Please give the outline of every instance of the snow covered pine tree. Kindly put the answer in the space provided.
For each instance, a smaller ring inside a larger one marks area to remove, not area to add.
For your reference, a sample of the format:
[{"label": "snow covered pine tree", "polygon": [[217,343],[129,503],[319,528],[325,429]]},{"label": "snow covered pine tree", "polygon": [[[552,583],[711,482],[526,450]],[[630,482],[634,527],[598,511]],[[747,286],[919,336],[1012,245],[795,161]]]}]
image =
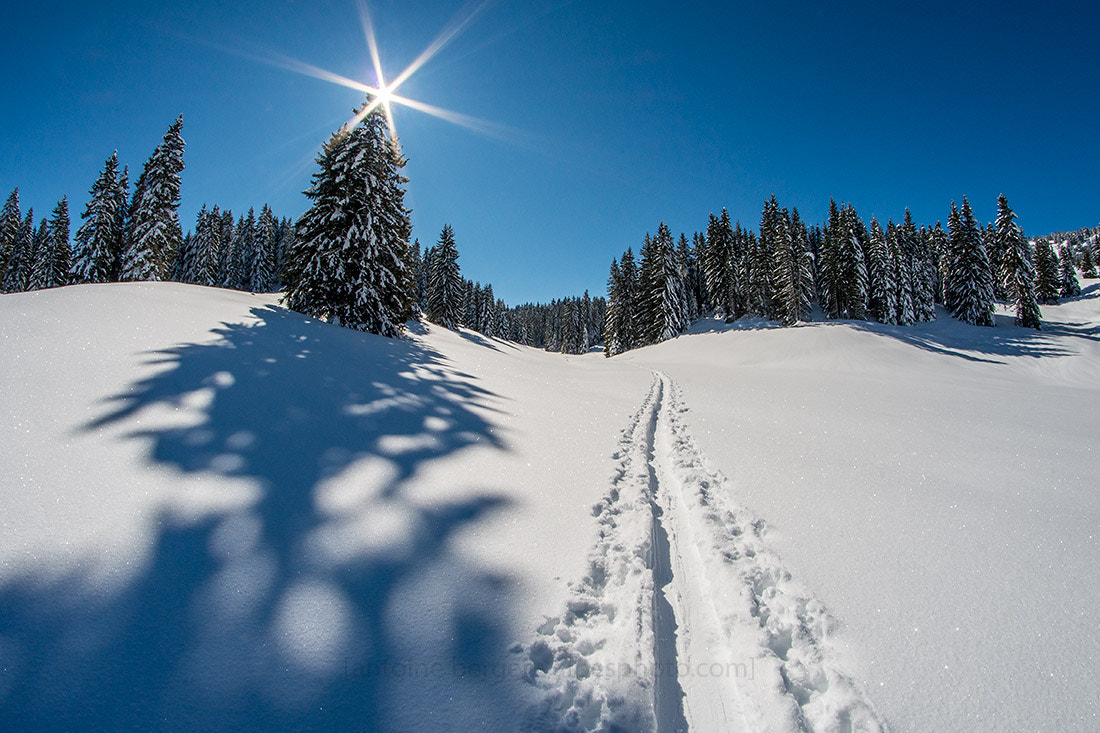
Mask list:
[{"label": "snow covered pine tree", "polygon": [[305,193],[313,202],[294,228],[298,237],[287,253],[285,303],[293,310],[347,327],[391,337],[399,335],[412,311],[413,277],[406,264],[411,222],[403,203],[405,178],[400,171],[404,164],[396,140],[391,139],[381,105],[356,124],[343,127],[328,140],[318,158],[319,171],[313,175],[313,186]]},{"label": "snow covered pine tree", "polygon": [[131,281],[162,280],[168,275],[170,263],[182,242],[182,233],[178,218],[178,210],[180,199],[180,175],[184,167],[183,160],[184,142],[181,136],[182,120],[181,114],[165,133],[161,143],[147,161],[136,184],[121,262],[121,279]]}]

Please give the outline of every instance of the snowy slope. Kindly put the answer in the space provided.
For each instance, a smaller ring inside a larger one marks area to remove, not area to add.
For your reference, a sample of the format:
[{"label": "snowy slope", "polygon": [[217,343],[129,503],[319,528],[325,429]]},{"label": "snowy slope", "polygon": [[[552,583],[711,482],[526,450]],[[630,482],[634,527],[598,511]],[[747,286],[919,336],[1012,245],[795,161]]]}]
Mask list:
[{"label": "snowy slope", "polygon": [[272,306],[269,298],[172,284],[75,287],[0,298],[0,399],[5,415],[0,427],[0,719],[17,729],[48,720],[61,727],[205,729],[250,726],[328,729],[509,728],[527,702],[517,699],[527,666],[507,649],[566,600],[566,580],[580,575],[596,530],[590,507],[602,491],[616,434],[649,384],[649,374],[634,367],[570,360],[472,335],[436,331],[400,343],[316,323]]},{"label": "snowy slope", "polygon": [[939,322],[903,328],[861,323],[815,323],[793,329],[735,326],[697,323],[696,333],[622,358],[662,370],[676,379],[691,410],[685,416],[711,466],[727,477],[739,500],[767,522],[766,540],[843,625],[852,665],[880,712],[899,730],[1096,730],[1100,725],[1100,576],[1100,495],[1096,474],[1100,420],[1100,295],[1096,281],[1087,281],[1084,297],[1044,308],[1045,330],[1039,333],[1014,327],[1010,316],[1000,315],[996,329],[978,329],[941,317]]},{"label": "snowy slope", "polygon": [[790,329],[702,322],[691,335],[611,359],[548,354],[470,333],[423,327],[399,342],[319,324],[274,306],[273,298],[172,284],[80,286],[0,298],[0,718],[13,727],[222,729],[237,726],[307,729],[491,729],[896,730],[1096,729],[1100,702],[1096,531],[1100,505],[1091,477],[1100,393],[1100,298],[1093,282],[1083,298],[1044,310],[1047,330],[978,329],[949,321],[898,329],[865,323],[817,323]]}]

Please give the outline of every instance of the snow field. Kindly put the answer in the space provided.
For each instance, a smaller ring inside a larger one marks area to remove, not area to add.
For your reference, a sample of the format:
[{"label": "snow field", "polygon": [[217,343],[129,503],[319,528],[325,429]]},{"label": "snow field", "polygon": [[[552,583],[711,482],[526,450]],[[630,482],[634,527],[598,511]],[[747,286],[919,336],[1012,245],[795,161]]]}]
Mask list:
[{"label": "snow field", "polygon": [[0,297],[0,573],[0,718],[9,727],[211,730],[237,726],[304,729],[751,730],[1096,730],[1100,712],[1099,495],[1093,478],[1100,399],[1100,283],[1092,280],[1080,296],[1043,309],[1044,331],[1017,329],[1003,310],[992,330],[941,320],[902,329],[863,322],[817,322],[784,329],[762,322],[698,323],[691,334],[609,360],[598,354],[567,357],[425,325],[400,341],[377,338],[301,318],[258,296],[166,283],[81,286]]},{"label": "snow field", "polygon": [[[679,416],[685,409],[670,377],[655,371],[652,389],[623,435],[610,492],[594,509],[600,524],[600,539],[590,552],[590,570],[578,584],[562,616],[548,619],[526,651],[532,663],[531,680],[546,695],[531,717],[532,726],[582,730],[651,727],[661,730],[756,730],[879,731],[884,726],[863,692],[846,672],[827,635],[832,620],[820,602],[807,595],[763,540],[764,524],[735,503],[726,479],[709,470]],[[627,671],[626,678],[606,670]]]}]

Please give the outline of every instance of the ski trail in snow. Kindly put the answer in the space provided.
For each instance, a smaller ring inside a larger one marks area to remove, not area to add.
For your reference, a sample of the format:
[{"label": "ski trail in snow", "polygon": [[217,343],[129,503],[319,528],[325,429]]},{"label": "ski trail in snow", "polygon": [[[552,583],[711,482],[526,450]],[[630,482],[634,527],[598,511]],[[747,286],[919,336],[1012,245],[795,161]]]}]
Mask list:
[{"label": "ski trail in snow", "polygon": [[677,387],[667,375],[655,371],[652,388],[621,438],[609,492],[593,509],[599,523],[599,538],[589,555],[589,568],[560,617],[549,618],[526,650],[530,663],[528,679],[544,696],[527,717],[526,727],[533,730],[878,731],[884,727],[873,707],[843,667],[827,633],[836,624],[820,603],[800,586],[764,541],[764,523],[735,502],[729,482],[707,465],[680,416],[684,412]]},{"label": "ski trail in snow", "polygon": [[668,587],[674,581],[672,544],[663,522],[664,512],[657,502],[661,484],[656,440],[665,387],[664,381],[659,379],[655,383],[657,394],[647,420],[646,442],[651,518],[649,568],[653,575],[654,591],[652,595],[654,630],[654,711],[657,731],[682,731],[688,728],[683,706],[684,690],[678,678],[679,665],[677,623],[678,616],[671,601],[672,595]]},{"label": "ski trail in snow", "polygon": [[660,488],[657,497],[663,507],[662,515],[674,549],[672,564],[674,582],[670,590],[675,596],[672,604],[680,621],[680,632],[676,640],[681,669],[684,673],[680,680],[686,697],[686,717],[691,730],[707,731],[750,730],[743,713],[737,683],[737,675],[748,677],[749,664],[740,664],[729,648],[706,576],[706,570],[674,460],[675,444],[671,421],[673,411],[670,379],[658,373],[664,397],[661,402],[653,440],[654,469]]},{"label": "ski trail in snow", "polygon": [[598,539],[589,554],[589,569],[582,579],[572,585],[572,595],[560,617],[549,618],[537,631],[542,635],[524,649],[530,663],[528,679],[543,695],[524,721],[527,730],[616,730],[643,731],[656,729],[653,670],[655,665],[654,584],[651,555],[653,480],[649,459],[650,437],[654,428],[662,383],[655,377],[649,393],[620,438],[610,489],[592,511],[598,522]]}]

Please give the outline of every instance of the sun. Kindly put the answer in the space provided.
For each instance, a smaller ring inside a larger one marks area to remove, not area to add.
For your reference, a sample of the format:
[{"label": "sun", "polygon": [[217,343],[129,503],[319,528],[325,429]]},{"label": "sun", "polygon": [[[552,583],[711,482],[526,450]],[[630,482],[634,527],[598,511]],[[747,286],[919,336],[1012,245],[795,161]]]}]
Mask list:
[{"label": "sun", "polygon": [[453,40],[487,7],[496,0],[484,0],[468,14],[456,16],[432,42],[416,58],[408,67],[387,83],[383,70],[374,30],[364,0],[358,0],[358,8],[365,38],[370,53],[375,83],[371,85],[277,53],[263,54],[258,60],[298,73],[316,78],[365,93],[368,99],[352,118],[345,122],[344,129],[348,131],[381,106],[391,135],[396,141],[397,133],[393,112],[394,104],[422,112],[477,132],[506,140],[519,139],[519,133],[509,127],[412,99],[398,93],[398,89],[427,62]]},{"label": "sun", "polygon": [[399,104],[474,129],[486,126],[474,118],[410,99],[396,93],[398,88],[429,60],[459,34],[492,0],[485,0],[469,14],[450,24],[409,66],[390,82],[386,83],[376,38],[370,16],[364,1],[359,0],[358,7],[365,39],[370,53],[376,84],[371,86],[353,81],[328,72],[323,72],[323,78],[363,91],[369,96],[368,102],[345,125],[345,130],[358,124],[379,107],[383,109],[391,136],[396,141],[397,132],[393,114],[393,104]]}]

